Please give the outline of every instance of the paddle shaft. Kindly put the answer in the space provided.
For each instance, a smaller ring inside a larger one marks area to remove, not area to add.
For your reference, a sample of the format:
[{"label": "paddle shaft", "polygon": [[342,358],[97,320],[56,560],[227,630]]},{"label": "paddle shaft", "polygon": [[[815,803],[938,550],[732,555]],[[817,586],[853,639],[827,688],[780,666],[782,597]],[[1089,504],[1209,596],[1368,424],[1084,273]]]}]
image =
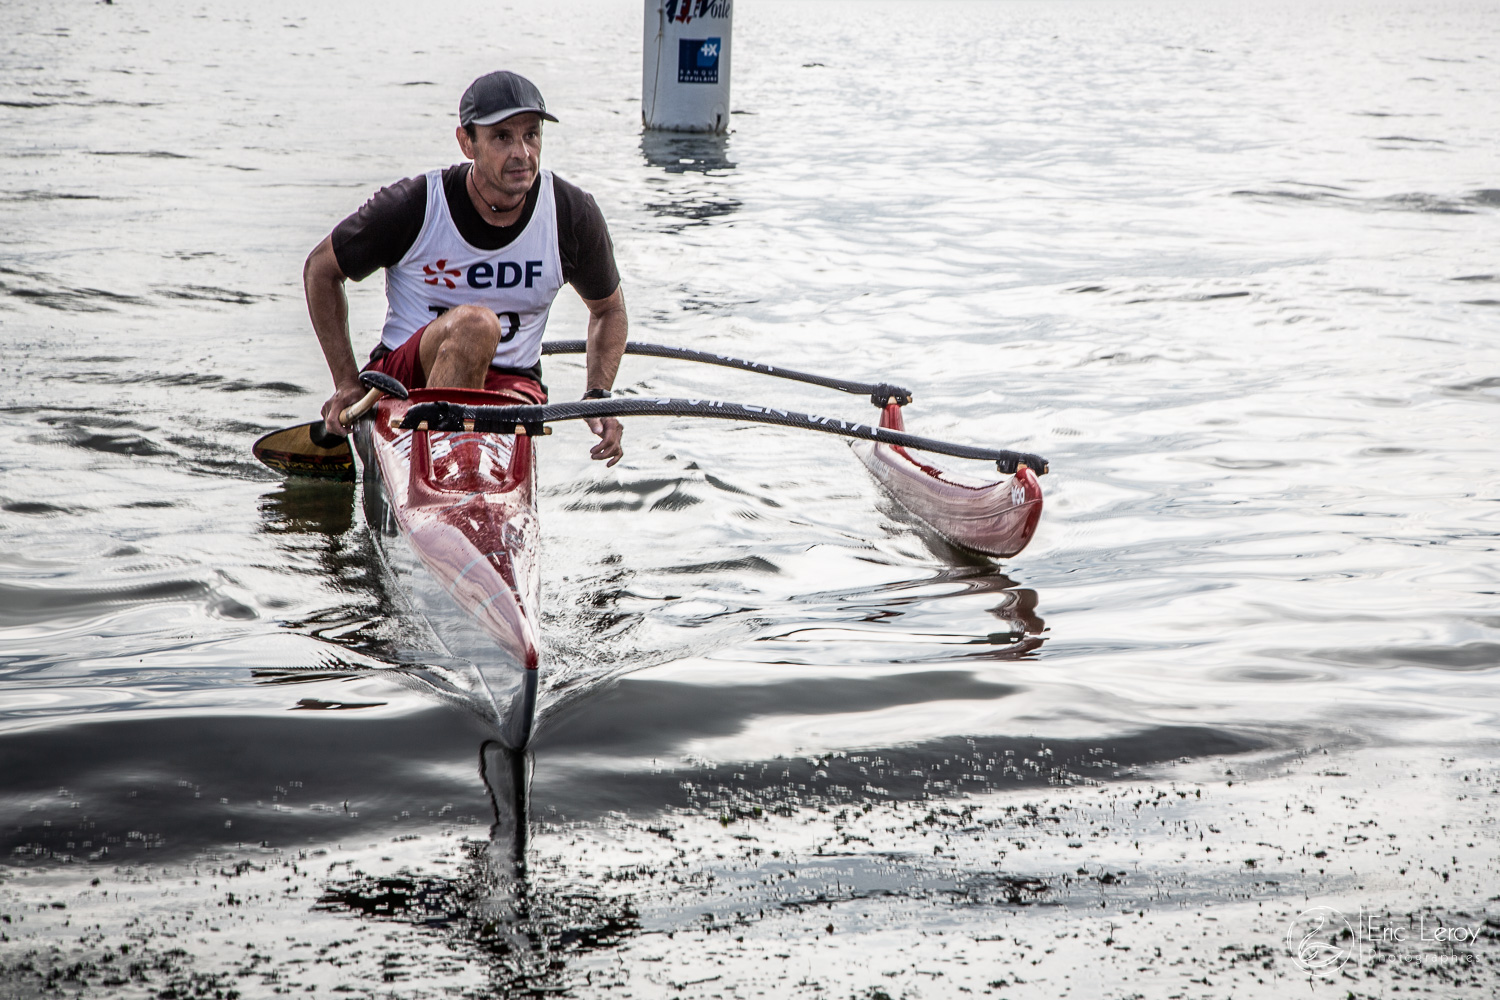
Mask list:
[{"label": "paddle shaft", "polygon": [[1035,454],[970,446],[917,436],[888,428],[798,412],[726,401],[641,397],[620,397],[536,405],[492,406],[464,405],[441,401],[412,404],[400,426],[405,429],[539,434],[548,421],[627,416],[698,416],[794,427],[964,458],[995,462],[999,471],[1012,474],[1023,464],[1040,474],[1047,473],[1047,460]]}]

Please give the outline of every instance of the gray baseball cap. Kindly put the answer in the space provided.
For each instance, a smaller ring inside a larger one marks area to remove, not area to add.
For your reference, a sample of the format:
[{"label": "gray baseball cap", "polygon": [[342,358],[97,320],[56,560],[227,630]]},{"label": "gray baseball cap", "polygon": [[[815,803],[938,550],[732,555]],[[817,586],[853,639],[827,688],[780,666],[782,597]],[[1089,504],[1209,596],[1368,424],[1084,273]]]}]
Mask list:
[{"label": "gray baseball cap", "polygon": [[459,112],[461,126],[492,125],[518,114],[536,113],[546,120],[557,122],[557,118],[547,112],[543,98],[536,86],[524,77],[509,71],[496,71],[477,78],[471,83],[462,96]]}]

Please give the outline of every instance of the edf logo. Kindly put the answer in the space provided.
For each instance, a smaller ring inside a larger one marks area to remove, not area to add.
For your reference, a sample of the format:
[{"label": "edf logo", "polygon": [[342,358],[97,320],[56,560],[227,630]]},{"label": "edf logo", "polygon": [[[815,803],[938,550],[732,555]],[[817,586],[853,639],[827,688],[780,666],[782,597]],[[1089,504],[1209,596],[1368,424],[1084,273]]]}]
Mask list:
[{"label": "edf logo", "polygon": [[526,261],[525,270],[513,261],[497,261],[492,264],[488,261],[481,261],[476,264],[470,264],[464,276],[469,288],[513,288],[525,279],[527,289],[532,287],[541,275],[541,261]]},{"label": "edf logo", "polygon": [[718,70],[721,47],[721,39],[716,37],[704,39],[679,39],[679,83],[693,83],[718,84]]},{"label": "edf logo", "polygon": [[[533,288],[536,280],[542,275],[543,262],[539,260],[524,261],[524,272],[521,264],[510,261],[474,263],[467,268],[466,280],[469,287],[479,289],[515,287],[523,281],[526,288]],[[466,274],[457,267],[449,267],[449,261],[441,258],[432,265],[424,265],[425,283],[431,285],[443,285],[452,290],[456,286],[452,278]]]}]

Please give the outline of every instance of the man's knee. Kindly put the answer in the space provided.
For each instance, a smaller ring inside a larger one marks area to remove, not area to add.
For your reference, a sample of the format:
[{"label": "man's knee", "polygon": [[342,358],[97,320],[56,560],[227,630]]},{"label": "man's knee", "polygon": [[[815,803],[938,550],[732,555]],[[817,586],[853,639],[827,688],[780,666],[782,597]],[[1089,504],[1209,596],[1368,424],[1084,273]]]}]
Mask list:
[{"label": "man's knee", "polygon": [[450,309],[443,318],[449,320],[450,336],[457,336],[467,342],[490,342],[491,353],[498,344],[502,331],[499,317],[493,312],[479,305],[467,304]]},{"label": "man's knee", "polygon": [[499,319],[492,311],[476,305],[462,305],[446,311],[440,321],[430,325],[428,333],[424,333],[424,344],[434,351],[453,352],[470,352],[488,357],[497,349],[502,332]]}]

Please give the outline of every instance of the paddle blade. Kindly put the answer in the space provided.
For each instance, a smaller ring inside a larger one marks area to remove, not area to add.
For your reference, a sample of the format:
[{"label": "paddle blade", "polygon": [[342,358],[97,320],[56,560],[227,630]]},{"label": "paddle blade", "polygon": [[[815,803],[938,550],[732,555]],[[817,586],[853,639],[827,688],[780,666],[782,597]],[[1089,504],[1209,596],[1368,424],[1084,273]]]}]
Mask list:
[{"label": "paddle blade", "polygon": [[324,434],[322,420],[273,431],[259,439],[252,448],[255,457],[270,468],[291,476],[305,476],[353,482],[356,477],[352,452],[346,438],[337,438],[330,448],[315,442],[314,435],[329,440]]}]

